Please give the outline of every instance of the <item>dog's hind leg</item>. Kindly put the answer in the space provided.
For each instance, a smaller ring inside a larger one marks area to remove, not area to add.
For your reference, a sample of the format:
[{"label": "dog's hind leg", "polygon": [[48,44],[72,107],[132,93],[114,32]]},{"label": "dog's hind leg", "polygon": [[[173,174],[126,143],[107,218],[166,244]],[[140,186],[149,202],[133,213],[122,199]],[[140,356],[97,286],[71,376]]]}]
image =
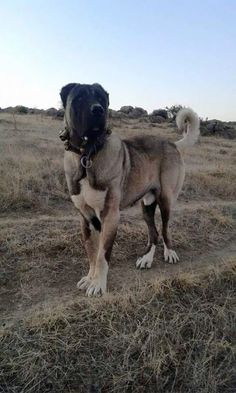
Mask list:
[{"label": "dog's hind leg", "polygon": [[138,258],[136,265],[137,268],[142,269],[151,268],[153,260],[157,242],[158,242],[158,233],[155,224],[155,212],[157,204],[155,192],[149,192],[144,198],[142,202],[142,207],[143,217],[147,225],[148,229],[148,246],[146,251],[142,257]]},{"label": "dog's hind leg", "polygon": [[169,232],[169,222],[171,209],[176,201],[183,184],[185,174],[184,165],[180,155],[173,153],[170,162],[168,158],[162,163],[161,178],[161,190],[160,194],[157,199],[158,204],[160,209],[162,220],[162,232],[164,247],[164,261],[171,263],[177,263],[179,260],[179,258],[175,251],[173,250],[171,238]]},{"label": "dog's hind leg", "polygon": [[179,257],[174,250],[173,251],[171,238],[169,232],[169,221],[172,202],[171,197],[167,195],[162,194],[159,198],[158,202],[161,214],[162,220],[162,232],[164,248],[164,260],[167,262],[172,263],[176,263],[179,261]]},{"label": "dog's hind leg", "polygon": [[101,224],[99,220],[95,217],[90,220],[90,221],[83,217],[81,217],[81,227],[82,237],[85,247],[86,251],[89,261],[89,271],[87,275],[80,280],[77,284],[77,289],[87,289],[91,282],[94,275],[99,243],[99,236],[101,229]]}]

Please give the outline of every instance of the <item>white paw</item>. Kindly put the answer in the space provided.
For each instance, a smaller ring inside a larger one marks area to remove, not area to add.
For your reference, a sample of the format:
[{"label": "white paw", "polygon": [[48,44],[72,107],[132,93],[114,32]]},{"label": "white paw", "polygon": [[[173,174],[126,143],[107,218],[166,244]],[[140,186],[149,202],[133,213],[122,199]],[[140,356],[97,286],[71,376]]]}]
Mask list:
[{"label": "white paw", "polygon": [[94,278],[96,279],[91,280],[86,292],[86,295],[90,297],[93,296],[104,295],[102,294],[106,293],[106,279],[98,278]]},{"label": "white paw", "polygon": [[91,281],[92,281],[90,276],[86,276],[82,278],[77,284],[77,288],[81,290],[84,290],[88,288],[91,283]]},{"label": "white paw", "polygon": [[164,258],[165,262],[167,262],[173,264],[177,263],[179,260],[179,258],[177,254],[174,250],[170,249],[167,248],[164,242]]},{"label": "white paw", "polygon": [[151,268],[155,251],[156,247],[155,245],[152,245],[150,251],[146,254],[139,258],[138,259],[136,262],[136,268],[141,269],[147,269]]}]

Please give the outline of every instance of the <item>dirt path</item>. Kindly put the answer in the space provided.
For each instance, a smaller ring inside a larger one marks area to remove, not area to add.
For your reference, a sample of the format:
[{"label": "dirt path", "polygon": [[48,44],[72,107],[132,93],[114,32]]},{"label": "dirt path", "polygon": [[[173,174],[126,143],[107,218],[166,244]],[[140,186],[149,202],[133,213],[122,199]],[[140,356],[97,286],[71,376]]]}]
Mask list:
[{"label": "dirt path", "polygon": [[[20,273],[16,270],[11,279],[1,294],[2,323],[7,324],[22,318],[30,312],[67,303],[75,299],[84,298],[84,293],[76,290],[76,283],[87,271],[87,262],[83,252],[79,257],[69,256],[63,260],[56,255],[44,257],[35,255],[26,258]],[[141,255],[145,246],[144,241],[134,240],[130,242],[118,236],[118,241],[114,247],[114,254],[109,271],[108,282],[108,289],[110,293],[115,293],[135,287],[140,287],[147,281],[162,277],[168,277],[185,272],[201,272],[205,271],[213,266],[220,265],[230,258],[236,258],[236,234],[230,241],[215,248],[206,246],[201,252],[190,249],[179,251],[180,262],[174,266],[164,262],[162,244],[158,244],[152,268],[141,272],[134,267],[137,257]],[[30,229],[30,221],[34,225],[48,224],[51,220],[55,222],[55,217],[41,216],[40,218],[28,220],[21,218],[17,220],[9,219],[5,221],[6,226],[16,223],[21,225],[28,224]],[[134,230],[135,225],[143,225],[140,221],[140,209],[134,208],[122,217],[122,222],[129,226],[131,221],[130,231]],[[78,226],[78,216],[71,217],[57,217],[57,223],[73,222]]]},{"label": "dirt path", "polygon": [[[53,214],[32,213],[25,213],[23,218],[21,214],[0,215],[1,225],[11,224],[18,223],[32,223],[42,221],[54,221],[56,216],[57,220],[65,221],[65,219],[79,222],[79,216],[77,211],[73,206],[71,202],[66,202],[66,210],[65,208],[53,211]],[[187,201],[177,201],[176,205],[173,208],[173,212],[179,212],[187,210],[193,210],[212,207],[236,207],[236,202],[234,201],[214,200],[216,201],[191,201],[190,203]],[[136,205],[121,212],[121,217],[126,218],[131,217],[132,219],[137,216],[138,220],[142,218],[141,213],[141,207],[138,202]],[[69,213],[65,215],[65,210]]]},{"label": "dirt path", "polygon": [[[192,253],[186,253],[180,262],[175,265],[168,264],[163,261],[162,254],[162,247],[158,246],[155,259],[152,268],[148,270],[144,270],[140,271],[135,268],[135,260],[131,260],[127,263],[119,263],[113,262],[109,272],[108,287],[109,293],[114,294],[120,292],[124,292],[128,289],[139,288],[147,282],[156,278],[165,278],[172,277],[181,273],[198,273],[200,274],[213,267],[220,266],[230,259],[236,259],[236,236],[231,242],[220,248],[202,254],[197,256],[192,256]],[[46,291],[41,286],[40,295],[37,299],[32,297],[32,295],[24,293],[18,300],[11,309],[4,312],[1,324],[7,325],[11,325],[14,321],[22,319],[33,312],[41,310],[55,307],[59,305],[65,305],[75,299],[85,298],[85,294],[76,289],[76,282],[79,277],[72,275],[73,286],[68,276],[68,284],[61,287],[59,282],[56,289],[53,285],[51,289]],[[21,301],[25,296],[28,297],[29,302]]]},{"label": "dirt path", "polygon": [[[65,202],[65,208],[52,211],[48,214],[28,214],[16,213],[1,217],[2,232],[0,242],[0,279],[4,283],[0,287],[0,313],[2,317],[2,323],[9,323],[15,320],[20,319],[33,310],[56,306],[67,303],[76,299],[84,298],[84,293],[76,290],[76,283],[87,271],[88,265],[79,234],[79,217],[72,204]],[[144,271],[137,270],[135,266],[137,258],[142,255],[145,249],[147,237],[145,224],[142,219],[141,206],[137,205],[121,213],[121,223],[114,247],[108,278],[108,293],[115,293],[135,287],[141,287],[145,282],[161,277],[168,277],[185,272],[201,272],[213,266],[219,265],[230,258],[236,258],[236,236],[235,225],[228,224],[227,214],[221,209],[236,209],[235,202],[231,201],[217,200],[213,201],[193,201],[189,203],[179,200],[173,210],[173,222],[174,240],[177,245],[176,249],[181,261],[176,265],[171,265],[164,262],[162,243],[158,244],[152,268]],[[158,212],[155,219],[160,225],[160,217]],[[216,212],[216,216],[206,215],[210,211]]]},{"label": "dirt path", "polygon": [[207,252],[203,252],[198,255],[188,252],[183,253],[179,263],[174,265],[165,263],[162,256],[162,246],[158,247],[156,252],[154,261],[151,269],[139,271],[140,270],[135,269],[135,262],[134,260],[132,266],[125,266],[114,265],[110,271],[110,279],[109,284],[111,291],[114,291],[127,288],[138,285],[142,285],[146,281],[161,277],[170,277],[178,274],[187,272],[190,273],[200,273],[218,265],[224,264],[224,261],[234,258],[236,259],[236,237],[230,241],[232,242],[226,244],[222,247],[212,250],[207,250]]}]

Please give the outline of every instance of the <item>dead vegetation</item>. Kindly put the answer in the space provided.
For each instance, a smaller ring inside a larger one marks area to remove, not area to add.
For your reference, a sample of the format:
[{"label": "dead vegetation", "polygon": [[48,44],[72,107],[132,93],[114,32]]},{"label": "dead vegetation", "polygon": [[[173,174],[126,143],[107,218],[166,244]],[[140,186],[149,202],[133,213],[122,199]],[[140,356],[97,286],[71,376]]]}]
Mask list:
[{"label": "dead vegetation", "polygon": [[[175,248],[182,262],[174,267],[163,263],[162,243],[158,245],[153,268],[149,271],[141,272],[135,270],[135,262],[146,247],[147,236],[139,205],[123,213],[114,249],[109,279],[109,294],[102,299],[86,299],[75,287],[77,281],[87,270],[86,260],[79,233],[79,219],[68,197],[63,170],[63,148],[57,136],[63,122],[39,115],[16,115],[17,131],[11,114],[0,113],[0,223],[0,311],[1,315],[0,392],[70,392],[74,393],[93,392],[172,392],[231,393],[235,391],[235,343],[233,334],[235,327],[236,206],[235,202],[236,188],[235,184],[236,142],[217,137],[204,137],[197,146],[186,152],[186,180],[171,222],[171,231]],[[113,130],[126,137],[142,132],[174,140],[179,138],[174,128],[165,123],[154,125],[130,119],[123,121],[113,119]],[[157,212],[156,220],[159,227],[160,218]]]},{"label": "dead vegetation", "polygon": [[20,391],[29,392],[118,392],[235,392],[235,343],[233,339],[236,321],[235,312],[236,264],[226,266],[220,271],[213,271],[204,277],[188,275],[151,282],[142,288],[138,288],[123,295],[108,296],[101,300],[83,300],[73,301],[66,307],[52,308],[30,316],[11,327],[4,329],[2,336],[2,349],[0,357],[2,369],[2,389],[6,392]]}]

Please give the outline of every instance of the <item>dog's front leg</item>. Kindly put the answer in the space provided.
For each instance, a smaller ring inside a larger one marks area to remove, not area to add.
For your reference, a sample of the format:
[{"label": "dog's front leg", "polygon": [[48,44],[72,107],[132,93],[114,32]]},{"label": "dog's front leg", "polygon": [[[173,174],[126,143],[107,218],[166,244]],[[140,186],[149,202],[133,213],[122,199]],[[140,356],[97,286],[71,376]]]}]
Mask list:
[{"label": "dog's front leg", "polygon": [[89,262],[89,270],[88,274],[81,279],[77,284],[77,288],[82,290],[86,290],[91,283],[95,271],[95,267],[98,251],[99,245],[99,241],[100,229],[98,224],[100,223],[98,219],[97,221],[98,225],[93,225],[93,223],[87,219],[83,217],[81,217],[81,228],[82,236],[86,251]]},{"label": "dog's front leg", "polygon": [[98,253],[96,261],[93,279],[86,292],[88,296],[94,296],[104,294],[106,291],[107,285],[108,263],[109,262],[113,245],[116,235],[119,221],[120,217],[119,206],[119,197],[111,191],[108,191],[105,203],[105,207],[101,215],[102,222],[102,226],[100,235]]}]

